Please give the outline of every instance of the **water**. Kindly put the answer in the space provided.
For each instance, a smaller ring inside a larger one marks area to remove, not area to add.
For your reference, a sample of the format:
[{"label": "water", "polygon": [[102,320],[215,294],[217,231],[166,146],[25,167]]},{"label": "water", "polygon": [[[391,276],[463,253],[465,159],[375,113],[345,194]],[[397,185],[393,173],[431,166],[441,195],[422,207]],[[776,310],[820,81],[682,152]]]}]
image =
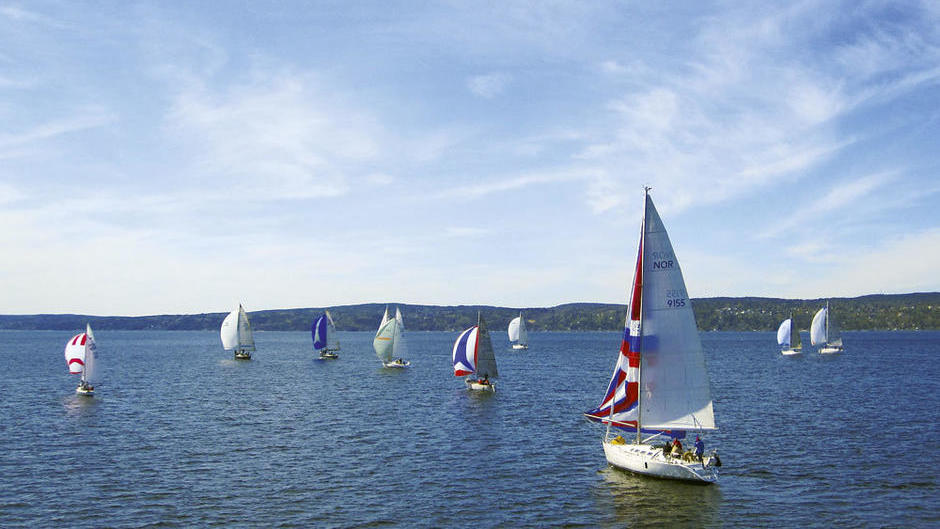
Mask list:
[{"label": "water", "polygon": [[96,332],[105,380],[93,399],[74,395],[77,377],[69,376],[61,352],[70,333],[47,331],[0,331],[0,361],[9,375],[0,405],[0,432],[5,440],[0,463],[5,486],[0,491],[0,527],[206,527],[219,526],[320,527],[533,527],[540,526],[609,527],[641,526],[700,527],[810,526],[899,527],[940,525],[938,499],[939,332],[845,332],[846,353],[825,358],[810,352],[794,358],[777,354],[774,333],[704,333],[703,338],[720,430],[705,438],[709,448],[719,447],[724,465],[719,485],[707,486],[645,478],[607,468],[600,444],[601,431],[579,414],[596,405],[607,383],[619,343],[619,333],[530,333],[529,352],[508,352],[504,335],[493,333],[501,375],[496,395],[469,394],[450,369],[450,350],[457,333],[407,333],[411,369],[383,370],[371,350],[372,333],[340,333],[343,350],[339,361],[313,361],[307,333],[257,332],[258,351],[251,362],[237,362],[219,348],[217,332],[126,331]]}]

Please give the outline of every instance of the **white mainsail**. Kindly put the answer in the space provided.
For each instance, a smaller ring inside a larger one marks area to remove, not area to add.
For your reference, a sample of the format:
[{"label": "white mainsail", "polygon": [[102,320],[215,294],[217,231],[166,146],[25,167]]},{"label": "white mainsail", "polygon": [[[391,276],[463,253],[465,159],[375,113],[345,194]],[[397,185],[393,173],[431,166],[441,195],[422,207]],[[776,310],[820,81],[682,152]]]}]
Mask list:
[{"label": "white mainsail", "polygon": [[396,325],[396,334],[393,340],[392,356],[395,358],[404,358],[406,350],[405,348],[404,331],[405,329],[402,315],[398,307],[396,307],[396,313],[395,317]]},{"label": "white mainsail", "polygon": [[528,340],[527,335],[526,325],[521,312],[519,316],[511,320],[508,327],[508,333],[510,342],[516,343],[520,345],[527,345]]},{"label": "white mainsail", "polygon": [[95,339],[90,324],[86,324],[86,333],[87,339],[85,357],[85,366],[82,375],[82,381],[90,384],[97,379],[97,349]]},{"label": "white mainsail", "polygon": [[642,428],[669,430],[707,430],[716,428],[704,356],[691,304],[680,268],[666,230],[650,198],[647,194],[645,228],[642,246],[644,271],[642,288],[640,412]]},{"label": "white mainsail", "polygon": [[335,331],[335,325],[333,320],[329,311],[325,311],[327,319],[327,351],[336,351],[340,350],[340,346],[338,338]]}]

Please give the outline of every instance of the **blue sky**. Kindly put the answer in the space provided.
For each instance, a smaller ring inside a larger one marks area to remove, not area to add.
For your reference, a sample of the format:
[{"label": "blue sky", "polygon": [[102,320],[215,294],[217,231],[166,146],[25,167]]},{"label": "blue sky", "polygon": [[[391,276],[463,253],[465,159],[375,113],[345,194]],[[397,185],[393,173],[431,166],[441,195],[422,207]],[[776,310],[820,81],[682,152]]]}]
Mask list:
[{"label": "blue sky", "polygon": [[226,311],[240,301],[250,310],[376,302],[542,306],[578,301],[625,303],[635,257],[644,183],[653,186],[652,195],[668,229],[692,296],[761,296],[801,298],[940,290],[940,5],[936,2],[690,2],[664,7],[647,2],[56,2],[0,2],[0,314],[69,313],[124,315]]}]

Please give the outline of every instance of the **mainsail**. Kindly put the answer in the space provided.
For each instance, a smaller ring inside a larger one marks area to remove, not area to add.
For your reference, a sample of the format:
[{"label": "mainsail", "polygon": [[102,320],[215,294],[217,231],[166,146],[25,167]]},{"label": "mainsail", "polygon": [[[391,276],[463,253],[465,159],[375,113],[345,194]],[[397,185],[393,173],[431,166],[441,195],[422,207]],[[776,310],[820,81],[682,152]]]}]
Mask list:
[{"label": "mainsail", "polygon": [[691,305],[680,268],[666,231],[650,197],[647,192],[633,286],[619,355],[606,392],[599,406],[585,413],[587,418],[621,428],[657,431],[695,431],[716,429],[704,357]]}]

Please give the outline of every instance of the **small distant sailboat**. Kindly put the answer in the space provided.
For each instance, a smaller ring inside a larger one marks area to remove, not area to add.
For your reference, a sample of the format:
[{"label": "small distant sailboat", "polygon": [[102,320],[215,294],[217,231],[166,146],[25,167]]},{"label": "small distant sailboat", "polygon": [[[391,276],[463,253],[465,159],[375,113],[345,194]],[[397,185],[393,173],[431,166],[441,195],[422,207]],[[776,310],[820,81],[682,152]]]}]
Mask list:
[{"label": "small distant sailboat", "polygon": [[523,350],[528,348],[528,339],[525,321],[522,316],[521,310],[519,316],[511,320],[508,327],[508,333],[510,341],[514,350]]},{"label": "small distant sailboat", "polygon": [[810,333],[812,346],[821,345],[823,346],[817,351],[821,354],[826,354],[839,353],[843,351],[843,344],[838,324],[831,312],[827,300],[826,307],[819,310],[815,315],[812,321]]},{"label": "small distant sailboat", "polygon": [[335,333],[335,326],[329,311],[326,311],[315,319],[312,325],[311,331],[314,349],[319,352],[319,359],[336,359],[339,357],[337,353],[340,349],[340,345]]},{"label": "small distant sailboat", "polygon": [[[614,371],[600,406],[584,413],[589,420],[608,425],[602,443],[607,461],[616,467],[641,474],[664,478],[711,483],[717,481],[720,462],[715,451],[705,455],[703,442],[697,446],[697,453],[682,451],[678,440],[690,432],[717,430],[702,346],[682,274],[667,233],[646,188],[645,206],[634,278],[624,332]],[[611,427],[636,434],[632,443],[619,434],[611,439]],[[663,439],[662,444],[653,444],[658,437]],[[664,441],[674,438],[673,447]]]},{"label": "small distant sailboat", "polygon": [[794,355],[802,353],[801,340],[798,327],[793,323],[792,312],[790,317],[782,322],[777,331],[777,339],[778,343],[781,347],[781,353],[784,355]]},{"label": "small distant sailboat", "polygon": [[94,396],[94,387],[91,382],[96,378],[97,358],[97,352],[95,339],[90,325],[86,323],[86,332],[73,336],[66,344],[64,354],[70,374],[81,374],[80,383],[75,392],[80,395]]},{"label": "small distant sailboat", "polygon": [[222,345],[225,350],[234,350],[234,359],[251,359],[251,354],[255,349],[255,345],[249,320],[246,312],[240,303],[238,308],[234,310],[223,320],[220,331]]},{"label": "small distant sailboat", "polygon": [[495,391],[494,383],[489,378],[498,378],[498,370],[490,336],[480,313],[478,311],[478,324],[462,332],[455,342],[453,349],[453,364],[455,376],[466,376],[465,382],[469,390],[490,391]]},{"label": "small distant sailboat", "polygon": [[403,368],[408,367],[410,363],[402,358],[405,350],[405,345],[403,337],[404,326],[402,316],[400,310],[396,307],[396,313],[394,318],[390,318],[388,312],[388,307],[386,307],[384,315],[380,324],[373,342],[374,349],[378,357],[386,368]]}]

